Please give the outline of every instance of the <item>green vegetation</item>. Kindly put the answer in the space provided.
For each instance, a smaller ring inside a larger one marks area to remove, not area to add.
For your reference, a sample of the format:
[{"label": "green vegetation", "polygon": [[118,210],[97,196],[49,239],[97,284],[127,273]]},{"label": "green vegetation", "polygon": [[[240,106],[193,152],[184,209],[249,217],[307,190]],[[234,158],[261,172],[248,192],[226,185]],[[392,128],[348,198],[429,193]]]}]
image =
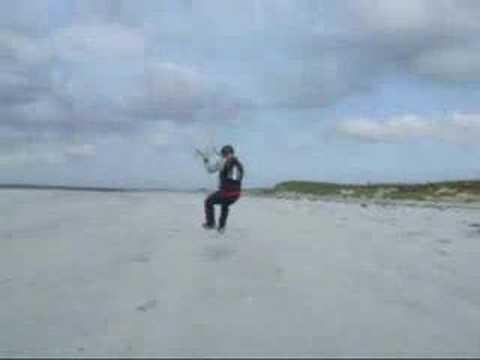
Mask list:
[{"label": "green vegetation", "polygon": [[282,182],[270,189],[252,189],[247,192],[253,195],[277,195],[293,193],[309,195],[317,197],[334,197],[360,199],[380,199],[403,200],[428,201],[439,200],[456,200],[465,202],[480,201],[480,180],[473,180],[469,181],[451,181],[413,184],[396,183],[358,184],[340,184],[323,182],[295,181]]}]

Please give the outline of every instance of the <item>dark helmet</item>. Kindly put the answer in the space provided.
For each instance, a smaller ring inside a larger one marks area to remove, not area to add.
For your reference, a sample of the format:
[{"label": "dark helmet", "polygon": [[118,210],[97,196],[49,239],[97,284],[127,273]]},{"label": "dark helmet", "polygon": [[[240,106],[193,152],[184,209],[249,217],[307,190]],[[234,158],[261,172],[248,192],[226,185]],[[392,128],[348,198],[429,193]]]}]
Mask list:
[{"label": "dark helmet", "polygon": [[232,154],[233,156],[234,152],[234,148],[230,145],[226,145],[221,148],[221,152],[222,156],[224,156],[228,154]]}]

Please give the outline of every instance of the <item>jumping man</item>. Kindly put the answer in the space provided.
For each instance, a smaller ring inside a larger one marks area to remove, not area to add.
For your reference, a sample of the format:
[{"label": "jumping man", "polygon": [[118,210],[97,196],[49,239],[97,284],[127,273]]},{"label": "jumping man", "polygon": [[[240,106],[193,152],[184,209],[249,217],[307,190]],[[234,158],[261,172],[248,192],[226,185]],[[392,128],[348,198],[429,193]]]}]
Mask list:
[{"label": "jumping man", "polygon": [[221,205],[221,213],[217,230],[222,233],[225,229],[230,206],[237,201],[241,194],[241,185],[244,173],[243,166],[239,160],[234,155],[234,148],[230,145],[224,145],[221,150],[221,158],[211,164],[208,158],[204,157],[204,162],[207,172],[212,173],[219,172],[219,190],[209,195],[206,199],[204,204],[206,221],[202,226],[206,229],[215,229],[215,218],[214,205]]}]

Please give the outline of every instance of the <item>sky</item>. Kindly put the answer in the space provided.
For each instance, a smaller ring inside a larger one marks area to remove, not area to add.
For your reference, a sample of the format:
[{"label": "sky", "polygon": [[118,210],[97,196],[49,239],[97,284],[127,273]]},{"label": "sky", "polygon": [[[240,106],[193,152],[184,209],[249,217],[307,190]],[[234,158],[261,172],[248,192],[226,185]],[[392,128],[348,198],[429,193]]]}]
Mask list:
[{"label": "sky", "polygon": [[245,187],[269,186],[290,179],[349,183],[384,182],[414,182],[480,178],[480,2],[471,0],[346,0],[342,1],[284,0],[21,0],[0,2],[0,183],[23,183],[85,186],[160,187],[187,189],[216,186],[216,177],[206,173],[194,149],[232,144],[245,167]]}]

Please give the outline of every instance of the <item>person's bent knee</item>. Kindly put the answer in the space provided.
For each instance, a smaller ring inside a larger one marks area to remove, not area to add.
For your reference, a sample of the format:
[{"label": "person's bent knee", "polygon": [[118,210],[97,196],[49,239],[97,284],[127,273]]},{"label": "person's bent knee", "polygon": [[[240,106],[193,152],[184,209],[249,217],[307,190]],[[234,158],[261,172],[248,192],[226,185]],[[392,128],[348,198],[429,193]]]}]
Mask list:
[{"label": "person's bent knee", "polygon": [[207,197],[204,202],[206,206],[210,206],[214,204],[214,197],[211,195]]}]

